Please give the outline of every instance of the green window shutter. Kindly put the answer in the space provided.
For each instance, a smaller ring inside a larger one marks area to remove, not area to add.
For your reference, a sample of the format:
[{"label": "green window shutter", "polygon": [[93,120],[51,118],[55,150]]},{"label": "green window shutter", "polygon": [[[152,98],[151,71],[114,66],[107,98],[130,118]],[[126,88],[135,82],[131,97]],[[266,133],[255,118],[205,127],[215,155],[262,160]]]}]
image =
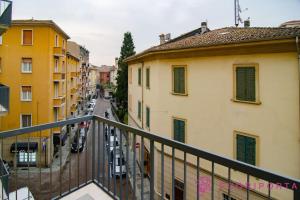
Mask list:
[{"label": "green window shutter", "polygon": [[173,69],[173,80],[174,78],[173,82],[174,92],[177,93],[184,94],[185,92],[185,68],[183,67],[176,67],[174,68]]},{"label": "green window shutter", "polygon": [[138,118],[141,119],[141,103],[142,102],[138,101]]},{"label": "green window shutter", "polygon": [[148,67],[146,70],[146,87],[149,88],[150,88],[150,70]]},{"label": "green window shutter", "polygon": [[149,127],[150,127],[150,108],[147,107],[146,110],[146,126]]},{"label": "green window shutter", "polygon": [[256,164],[256,142],[254,138],[248,137],[246,139],[246,156],[245,154],[246,159],[246,163],[254,165]]},{"label": "green window shutter", "polygon": [[173,123],[175,124],[173,124],[174,128],[173,126],[174,132],[174,140],[185,143],[185,121],[181,120],[174,119]]},{"label": "green window shutter", "polygon": [[237,135],[236,138],[237,142],[236,149],[237,160],[244,162],[249,164],[256,165],[256,142],[255,138],[245,136],[241,135]]},{"label": "green window shutter", "polygon": [[237,160],[244,162],[245,162],[245,140],[244,136],[240,135],[237,135],[236,141],[237,140],[236,150]]},{"label": "green window shutter", "polygon": [[255,67],[237,67],[236,70],[236,98],[237,100],[248,101],[254,101],[256,100],[255,81]]},{"label": "green window shutter", "polygon": [[138,71],[138,85],[141,85],[141,68],[139,68]]}]

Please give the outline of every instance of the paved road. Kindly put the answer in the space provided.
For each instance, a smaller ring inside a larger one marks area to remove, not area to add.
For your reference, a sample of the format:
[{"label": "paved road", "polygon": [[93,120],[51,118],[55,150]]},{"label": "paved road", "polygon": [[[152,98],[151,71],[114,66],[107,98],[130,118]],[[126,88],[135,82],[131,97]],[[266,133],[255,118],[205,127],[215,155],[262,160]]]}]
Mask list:
[{"label": "paved road", "polygon": [[[92,178],[92,129],[91,127],[87,133],[87,145],[85,145],[85,149],[80,153],[72,153],[65,165],[59,171],[52,171],[51,175],[50,177],[50,172],[42,172],[40,175],[39,170],[29,170],[18,170],[17,181],[18,188],[28,186],[36,199],[49,199],[67,191],[72,188],[75,188],[84,183]],[[95,156],[96,160],[95,165],[95,177],[97,177],[101,183],[103,182],[106,187],[110,181],[110,190],[119,195],[120,193],[120,189],[122,186],[122,196],[125,197],[125,191],[128,190],[129,194],[129,199],[132,199],[131,194],[132,190],[128,181],[127,188],[126,185],[126,180],[124,177],[122,180],[113,178],[108,178],[107,153],[103,154],[103,125],[100,123],[100,131],[98,134],[98,123],[96,126],[95,145],[96,143]],[[94,112],[94,114],[104,116],[104,112],[110,107],[109,101],[98,99]],[[9,190],[13,192],[16,188],[16,174],[11,174],[9,182]],[[105,166],[104,174],[103,171],[103,156],[104,154]],[[114,190],[114,181],[116,181],[116,190]],[[100,143],[100,149],[97,148]],[[97,162],[99,158],[101,162]]]}]

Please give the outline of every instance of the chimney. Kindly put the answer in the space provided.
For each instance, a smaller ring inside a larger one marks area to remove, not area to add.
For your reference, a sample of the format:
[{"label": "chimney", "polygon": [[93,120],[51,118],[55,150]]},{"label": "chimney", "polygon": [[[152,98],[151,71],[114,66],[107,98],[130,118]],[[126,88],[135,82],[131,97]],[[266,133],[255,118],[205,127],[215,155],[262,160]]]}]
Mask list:
[{"label": "chimney", "polygon": [[250,19],[248,19],[244,21],[244,26],[245,28],[249,28],[250,26]]},{"label": "chimney", "polygon": [[159,35],[160,40],[160,44],[164,44],[165,42],[165,36],[166,35],[163,34]]},{"label": "chimney", "polygon": [[205,33],[207,30],[207,22],[201,22],[201,34]]}]

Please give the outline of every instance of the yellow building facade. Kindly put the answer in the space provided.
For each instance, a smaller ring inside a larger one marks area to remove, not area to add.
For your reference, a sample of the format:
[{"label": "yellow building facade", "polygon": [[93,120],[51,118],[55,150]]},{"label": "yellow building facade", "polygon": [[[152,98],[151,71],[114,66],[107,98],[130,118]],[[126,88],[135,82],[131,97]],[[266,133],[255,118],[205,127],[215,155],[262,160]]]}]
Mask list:
[{"label": "yellow building facade", "polygon": [[[69,37],[65,32],[52,21],[44,20],[13,20],[11,28],[2,36],[2,44],[0,44],[0,53],[1,63],[0,82],[10,87],[10,109],[8,115],[1,118],[0,132],[2,131],[14,129],[57,121],[66,119],[66,53],[67,41]],[[50,161],[50,152],[48,149],[51,144],[49,138],[49,131],[40,133],[31,134],[31,140],[38,143],[38,151],[42,151],[42,146],[39,139],[40,134],[43,142],[47,144],[47,149],[44,153],[43,159],[38,161],[37,164],[48,165]],[[61,129],[54,129],[53,133],[57,135],[61,133]],[[5,158],[9,161],[12,154],[8,152]],[[6,149],[9,149],[11,143],[6,143]],[[20,136],[19,141],[23,141]]]},{"label": "yellow building facade", "polygon": [[[237,146],[239,137],[250,138],[255,144],[253,148],[253,159],[247,160],[257,166],[280,174],[300,179],[300,170],[299,89],[299,62],[295,39],[300,35],[300,29],[236,28],[225,28],[209,32],[201,33],[201,29],[166,42],[127,59],[129,64],[128,73],[128,102],[129,124],[165,136],[213,153],[233,159],[240,159],[240,150]],[[160,194],[161,179],[160,146],[155,146],[155,190],[157,195],[172,198],[171,159],[172,153],[169,147],[165,149],[164,194]],[[237,72],[238,68],[242,70],[248,67],[253,69],[253,77],[252,97],[248,100],[239,100],[238,96],[240,84]],[[187,156],[187,199],[195,199],[198,191],[197,184],[196,158],[192,156]],[[176,194],[182,195],[183,173],[183,157],[182,152],[176,151],[175,172],[175,186]],[[217,166],[215,171],[217,175],[216,182],[227,184],[228,168]],[[251,190],[250,199],[267,199],[267,187]],[[211,163],[201,159],[201,177],[211,177]],[[272,189],[272,196],[279,199],[288,199],[293,193],[286,190],[280,190]],[[227,187],[221,188],[216,183],[214,195],[216,199],[225,199],[227,192]],[[246,182],[246,175],[233,170],[231,170],[232,182]],[[235,199],[247,199],[245,190],[233,188],[231,195]],[[176,129],[178,120],[183,124],[181,131],[184,135],[178,138]],[[147,161],[150,144],[145,140],[145,153],[144,157]],[[250,177],[250,184],[266,183],[262,180]],[[209,192],[201,194],[201,199],[210,199],[212,194]],[[174,84],[179,81],[174,78],[182,73],[179,80],[183,83],[181,87]],[[286,36],[282,37],[281,31],[286,31]],[[246,38],[244,42],[238,38]],[[226,39],[230,36],[231,40]]]}]

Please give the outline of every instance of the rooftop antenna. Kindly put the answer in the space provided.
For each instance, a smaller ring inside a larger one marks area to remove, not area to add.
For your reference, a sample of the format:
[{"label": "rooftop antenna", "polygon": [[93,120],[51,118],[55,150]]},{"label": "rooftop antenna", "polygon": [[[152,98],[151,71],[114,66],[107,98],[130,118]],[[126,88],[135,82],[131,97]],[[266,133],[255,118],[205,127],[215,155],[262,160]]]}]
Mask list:
[{"label": "rooftop antenna", "polygon": [[[242,12],[239,2],[239,0],[234,0],[234,8],[235,26],[238,27],[240,23],[243,23],[243,21],[240,15]],[[248,10],[248,8],[247,8],[242,11]]]}]

